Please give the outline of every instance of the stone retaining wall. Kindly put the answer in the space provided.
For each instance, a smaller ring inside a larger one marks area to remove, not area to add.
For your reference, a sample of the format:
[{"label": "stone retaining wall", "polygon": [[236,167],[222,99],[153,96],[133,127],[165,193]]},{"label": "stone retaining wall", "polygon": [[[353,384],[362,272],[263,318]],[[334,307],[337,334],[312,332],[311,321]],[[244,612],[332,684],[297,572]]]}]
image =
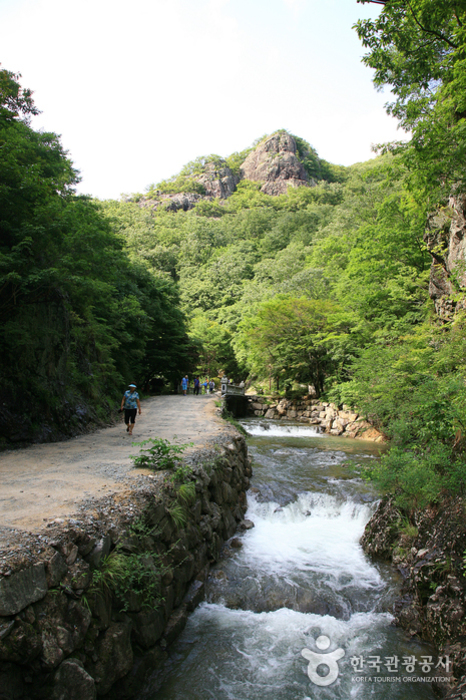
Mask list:
[{"label": "stone retaining wall", "polygon": [[251,469],[244,438],[236,434],[227,436],[212,450],[195,454],[191,459],[193,471],[184,481],[194,483],[195,493],[184,493],[170,473],[157,473],[152,477],[144,477],[141,487],[123,496],[115,495],[103,511],[98,508],[79,518],[56,523],[39,535],[31,535],[30,546],[5,553],[0,560],[0,700],[95,700],[96,696],[125,700],[135,697],[147,673],[163,663],[167,648],[184,628],[188,615],[203,598],[205,582],[210,564],[219,558],[222,544],[234,535],[238,528],[251,526],[243,519]]},{"label": "stone retaining wall", "polygon": [[248,414],[269,419],[298,421],[316,426],[323,432],[339,436],[363,439],[378,442],[385,442],[385,437],[366,420],[363,416],[346,405],[341,410],[334,404],[313,399],[293,400],[283,399],[276,401],[268,397],[260,396],[248,396],[249,407]]}]

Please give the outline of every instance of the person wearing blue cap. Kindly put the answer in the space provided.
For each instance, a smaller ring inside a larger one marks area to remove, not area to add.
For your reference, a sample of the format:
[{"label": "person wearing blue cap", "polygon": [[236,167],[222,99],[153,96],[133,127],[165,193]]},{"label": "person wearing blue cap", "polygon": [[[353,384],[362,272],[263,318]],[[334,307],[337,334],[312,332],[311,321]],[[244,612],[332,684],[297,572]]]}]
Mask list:
[{"label": "person wearing blue cap", "polygon": [[135,384],[131,383],[128,390],[124,394],[121,403],[121,410],[124,410],[124,421],[126,425],[126,430],[131,436],[132,434],[136,418],[137,410],[141,415],[141,406],[138,393],[137,393]]}]

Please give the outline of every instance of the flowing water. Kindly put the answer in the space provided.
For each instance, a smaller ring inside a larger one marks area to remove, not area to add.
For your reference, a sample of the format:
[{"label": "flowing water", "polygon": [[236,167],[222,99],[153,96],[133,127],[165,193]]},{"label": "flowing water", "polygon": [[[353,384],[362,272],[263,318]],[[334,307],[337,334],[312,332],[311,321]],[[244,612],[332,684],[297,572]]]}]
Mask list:
[{"label": "flowing water", "polygon": [[208,584],[207,601],[192,614],[182,635],[170,648],[170,657],[163,670],[155,674],[141,696],[145,700],[289,700],[371,698],[435,698],[427,676],[441,675],[434,649],[406,638],[403,632],[393,626],[390,612],[399,582],[389,566],[369,561],[358,543],[378,498],[369,485],[358,477],[358,465],[378,458],[380,447],[370,443],[321,435],[309,427],[259,420],[246,420],[242,423],[249,434],[248,445],[254,466],[246,516],[256,527],[238,536],[242,545],[239,549],[227,549],[224,559],[212,569]]}]

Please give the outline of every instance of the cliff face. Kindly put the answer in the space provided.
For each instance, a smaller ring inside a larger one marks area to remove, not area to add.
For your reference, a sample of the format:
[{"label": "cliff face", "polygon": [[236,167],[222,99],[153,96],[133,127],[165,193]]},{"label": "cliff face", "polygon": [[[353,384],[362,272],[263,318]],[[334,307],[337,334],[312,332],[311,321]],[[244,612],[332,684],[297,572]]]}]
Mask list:
[{"label": "cliff face", "polygon": [[395,603],[393,612],[397,623],[412,637],[418,636],[434,644],[443,655],[449,655],[452,666],[450,682],[436,689],[444,693],[459,682],[458,686],[447,696],[449,700],[455,700],[466,697],[461,694],[466,685],[466,623],[465,619],[466,603],[466,587],[463,558],[466,547],[466,531],[464,513],[464,500],[460,497],[448,497],[441,503],[412,513],[409,525],[390,497],[386,497],[380,503],[377,510],[367,525],[361,543],[366,554],[376,558],[390,560],[400,573],[403,581],[399,597]]},{"label": "cliff face", "polygon": [[297,149],[295,139],[286,132],[280,132],[273,135],[258,145],[256,149],[248,155],[241,168],[241,178],[264,183],[260,189],[267,194],[274,196],[286,193],[288,187],[309,186],[310,182],[302,164],[296,155]]},{"label": "cliff face", "polygon": [[220,165],[213,163],[208,163],[204,173],[196,178],[199,183],[205,187],[207,197],[225,199],[233,194],[240,179],[237,175],[235,175],[229,167],[225,165]]},{"label": "cliff face", "polygon": [[450,196],[448,206],[429,217],[424,238],[432,258],[432,264],[430,276],[429,293],[434,302],[437,315],[444,321],[450,320],[457,310],[466,308],[466,300],[460,298],[455,300],[450,297],[462,292],[466,286],[466,195]]}]

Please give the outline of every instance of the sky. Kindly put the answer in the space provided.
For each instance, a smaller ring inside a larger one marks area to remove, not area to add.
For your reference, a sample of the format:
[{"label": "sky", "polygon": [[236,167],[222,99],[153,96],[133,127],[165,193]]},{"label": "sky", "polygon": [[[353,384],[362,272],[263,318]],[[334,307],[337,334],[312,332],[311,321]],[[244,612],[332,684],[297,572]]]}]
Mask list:
[{"label": "sky", "polygon": [[214,153],[224,157],[248,147],[260,137],[282,128],[307,140],[323,159],[346,166],[373,157],[372,144],[403,138],[395,119],[385,114],[384,106],[391,94],[377,92],[372,83],[372,71],[361,63],[364,50],[352,25],[360,18],[377,16],[380,5],[362,5],[353,0],[79,0],[0,0],[0,61],[3,68],[22,74],[21,85],[33,89],[35,102],[42,113],[32,121],[33,128],[57,132],[82,178],[77,191],[103,199],[144,191],[150,185],[175,175],[186,163],[198,157]]}]

